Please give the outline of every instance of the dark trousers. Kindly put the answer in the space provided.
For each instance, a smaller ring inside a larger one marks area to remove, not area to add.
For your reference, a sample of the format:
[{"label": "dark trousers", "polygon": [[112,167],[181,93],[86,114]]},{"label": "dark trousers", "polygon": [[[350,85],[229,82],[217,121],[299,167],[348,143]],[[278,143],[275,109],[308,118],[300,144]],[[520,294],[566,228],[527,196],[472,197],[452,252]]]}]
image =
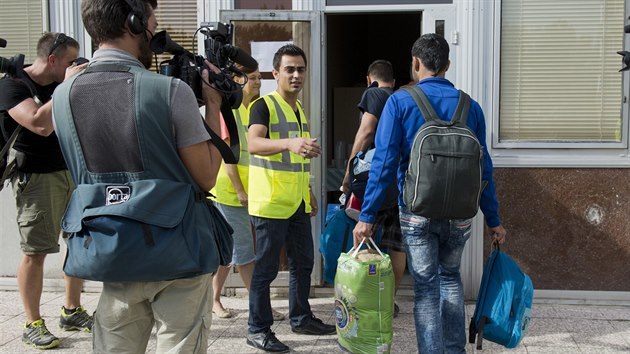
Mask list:
[{"label": "dark trousers", "polygon": [[286,246],[290,276],[289,281],[289,313],[290,323],[292,327],[300,326],[310,319],[312,314],[308,300],[311,282],[311,277],[314,261],[314,249],[311,230],[310,215],[306,214],[304,204],[302,204],[296,213],[287,219],[272,219],[252,216],[251,218],[256,230],[256,257],[249,295],[249,333],[257,333],[269,330],[273,322],[270,299],[270,285],[278,273],[280,250]]}]

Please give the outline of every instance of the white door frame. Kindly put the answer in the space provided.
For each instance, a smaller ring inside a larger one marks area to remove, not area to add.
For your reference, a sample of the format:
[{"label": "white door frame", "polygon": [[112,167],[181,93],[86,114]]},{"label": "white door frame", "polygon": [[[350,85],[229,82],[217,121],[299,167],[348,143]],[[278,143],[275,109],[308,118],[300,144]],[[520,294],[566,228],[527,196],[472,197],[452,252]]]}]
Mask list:
[{"label": "white door frame", "polygon": [[[310,130],[311,136],[322,138],[321,145],[326,147],[326,137],[322,134],[323,128],[322,102],[319,98],[322,94],[322,76],[319,71],[322,67],[321,60],[321,48],[319,38],[321,38],[321,16],[319,12],[313,11],[261,11],[225,10],[220,12],[220,21],[226,23],[233,21],[281,21],[310,22],[311,40],[309,49],[310,55],[308,67],[309,76],[307,82],[310,94],[310,109],[307,113],[310,121]],[[316,217],[311,219],[315,257],[311,281],[313,285],[321,284],[321,267],[322,261],[319,255],[319,237],[325,216],[323,204],[324,198],[323,180],[324,164],[322,157],[311,160],[311,175],[315,177],[313,185],[313,193],[317,196],[318,200],[320,213]],[[285,271],[279,273],[271,285],[275,287],[286,287],[289,283],[289,273]],[[225,287],[243,287],[243,282],[232,272],[225,283]]]}]

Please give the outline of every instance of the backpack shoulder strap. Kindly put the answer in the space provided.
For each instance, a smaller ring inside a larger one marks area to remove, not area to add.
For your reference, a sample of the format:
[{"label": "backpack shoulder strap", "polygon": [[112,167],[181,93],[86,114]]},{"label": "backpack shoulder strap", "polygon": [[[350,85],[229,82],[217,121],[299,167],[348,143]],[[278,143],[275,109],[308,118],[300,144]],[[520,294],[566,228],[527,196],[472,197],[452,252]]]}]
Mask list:
[{"label": "backpack shoulder strap", "polygon": [[12,146],[23,126],[19,125],[18,125],[9,138],[4,146],[0,152],[0,157],[4,157],[7,152]]},{"label": "backpack shoulder strap", "polygon": [[0,159],[6,164],[5,168],[0,177],[0,190],[2,190],[4,186],[4,181],[9,178],[14,171],[14,167],[10,166],[15,162],[13,159],[13,162],[9,161],[9,156],[8,152],[12,147],[18,135],[22,129],[22,125],[18,125],[5,144],[0,152]]},{"label": "backpack shoulder strap", "polygon": [[438,117],[435,111],[426,95],[417,85],[414,85],[403,89],[413,98],[425,119],[425,121],[434,121],[439,122],[443,124],[448,124],[448,122],[445,122]]},{"label": "backpack shoulder strap", "polygon": [[460,95],[459,99],[454,113],[451,119],[451,122],[462,126],[466,126],[467,122],[468,115],[470,107],[470,96],[466,93],[460,90],[459,89]]}]

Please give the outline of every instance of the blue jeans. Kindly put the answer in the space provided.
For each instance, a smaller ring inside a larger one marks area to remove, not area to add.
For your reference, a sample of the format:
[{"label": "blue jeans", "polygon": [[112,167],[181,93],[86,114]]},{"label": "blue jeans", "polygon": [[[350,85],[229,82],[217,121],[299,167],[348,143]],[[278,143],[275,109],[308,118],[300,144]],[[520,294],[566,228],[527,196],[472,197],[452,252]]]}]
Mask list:
[{"label": "blue jeans", "polygon": [[411,274],[414,280],[414,315],[418,349],[421,354],[465,354],[466,339],[465,328],[465,314],[463,290],[460,274],[460,267],[463,249],[471,233],[472,219],[458,220],[448,220],[428,219],[411,213],[405,208],[400,211],[400,223],[407,254],[407,260]]},{"label": "blue jeans", "polygon": [[312,313],[308,300],[310,291],[311,277],[314,261],[314,249],[311,228],[310,216],[305,211],[304,203],[302,203],[297,212],[287,219],[273,219],[251,216],[256,232],[256,257],[249,295],[249,333],[257,333],[269,330],[273,323],[273,319],[270,301],[270,285],[278,273],[280,252],[283,246],[286,246],[289,270],[289,313],[290,323],[292,327],[300,326],[311,319]]}]

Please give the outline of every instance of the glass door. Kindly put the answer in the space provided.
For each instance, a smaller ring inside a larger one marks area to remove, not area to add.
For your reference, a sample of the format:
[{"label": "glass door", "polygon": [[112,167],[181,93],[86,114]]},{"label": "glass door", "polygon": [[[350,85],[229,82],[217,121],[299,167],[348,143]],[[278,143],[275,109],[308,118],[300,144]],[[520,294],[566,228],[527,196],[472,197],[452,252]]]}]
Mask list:
[{"label": "glass door", "polygon": [[[276,89],[276,83],[272,74],[272,61],[274,53],[284,44],[293,43],[305,51],[307,58],[307,80],[299,98],[309,119],[310,132],[312,137],[322,137],[321,130],[321,100],[319,100],[321,89],[321,76],[319,72],[321,68],[321,46],[319,46],[320,30],[318,14],[314,12],[294,11],[275,11],[271,12],[257,11],[235,11],[221,11],[221,22],[233,24],[233,44],[248,53],[258,61],[260,71],[263,77],[261,91],[262,96]],[[315,263],[312,278],[312,285],[319,284],[321,277],[321,259],[319,255],[319,235],[321,231],[321,214],[312,219],[312,228],[315,256]],[[321,206],[322,200],[321,176],[322,170],[322,158],[311,160],[311,173],[314,177],[313,190],[320,204],[319,211],[323,210]],[[288,262],[284,250],[281,256],[279,275],[271,285],[278,287],[288,286]],[[226,282],[225,287],[242,287],[243,283],[236,271],[232,270]]]}]

